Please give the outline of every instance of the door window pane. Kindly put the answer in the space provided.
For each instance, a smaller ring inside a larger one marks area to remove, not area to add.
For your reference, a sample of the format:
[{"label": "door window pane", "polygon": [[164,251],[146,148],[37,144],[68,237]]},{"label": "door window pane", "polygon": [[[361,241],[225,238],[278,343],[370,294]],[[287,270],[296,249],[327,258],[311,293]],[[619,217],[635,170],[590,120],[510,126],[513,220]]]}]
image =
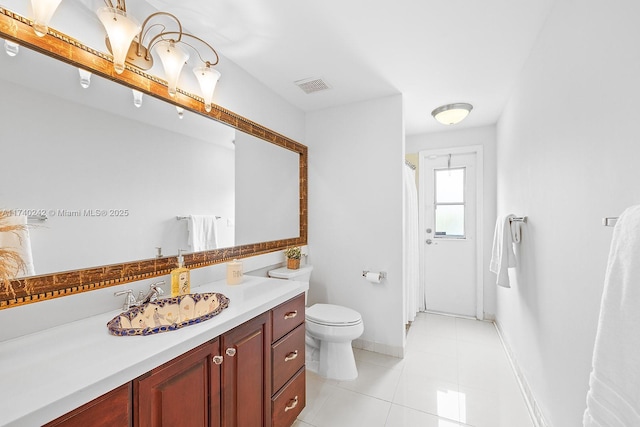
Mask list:
[{"label": "door window pane", "polygon": [[436,206],[435,215],[435,228],[437,237],[451,237],[460,238],[465,236],[464,228],[464,216],[465,206],[461,204],[454,205],[442,205]]},{"label": "door window pane", "polygon": [[455,168],[453,169],[446,169],[434,170],[435,190],[435,199],[434,203],[435,211],[435,237],[440,238],[465,238],[465,168]]},{"label": "door window pane", "polygon": [[435,191],[437,204],[442,203],[464,203],[464,192],[465,170],[463,167],[458,169],[453,169],[435,170],[435,177],[436,189]]}]

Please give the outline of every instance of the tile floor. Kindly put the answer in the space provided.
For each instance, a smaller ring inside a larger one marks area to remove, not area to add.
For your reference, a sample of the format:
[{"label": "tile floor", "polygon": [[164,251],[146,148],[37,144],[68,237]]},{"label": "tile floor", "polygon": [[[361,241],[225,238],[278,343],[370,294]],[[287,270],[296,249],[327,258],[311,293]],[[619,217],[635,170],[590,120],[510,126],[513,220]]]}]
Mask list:
[{"label": "tile floor", "polygon": [[307,404],[293,427],[534,427],[512,370],[493,324],[484,322],[432,314],[420,313],[412,325],[408,335],[405,359],[400,359],[362,350],[354,350],[360,375],[355,381],[343,382],[324,379],[312,373],[307,372]]}]

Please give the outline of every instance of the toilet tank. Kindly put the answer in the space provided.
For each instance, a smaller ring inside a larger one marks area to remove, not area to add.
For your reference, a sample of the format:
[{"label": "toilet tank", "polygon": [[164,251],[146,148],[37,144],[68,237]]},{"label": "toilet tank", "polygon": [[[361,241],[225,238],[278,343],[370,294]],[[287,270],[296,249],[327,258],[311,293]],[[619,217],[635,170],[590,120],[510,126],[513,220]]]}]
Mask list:
[{"label": "toilet tank", "polygon": [[309,283],[311,273],[314,267],[310,265],[302,265],[299,269],[293,270],[283,267],[277,269],[271,270],[268,273],[269,277],[283,279],[299,281]]}]

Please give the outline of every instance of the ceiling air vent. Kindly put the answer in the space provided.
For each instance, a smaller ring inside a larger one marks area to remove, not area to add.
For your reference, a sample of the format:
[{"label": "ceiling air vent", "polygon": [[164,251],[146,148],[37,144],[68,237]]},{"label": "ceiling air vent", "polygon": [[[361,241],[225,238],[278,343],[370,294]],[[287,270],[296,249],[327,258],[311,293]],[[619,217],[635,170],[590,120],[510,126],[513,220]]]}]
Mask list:
[{"label": "ceiling air vent", "polygon": [[330,89],[330,86],[324,81],[320,78],[312,78],[308,79],[300,80],[294,82],[297,86],[301,88],[306,94],[309,94],[325,90]]}]

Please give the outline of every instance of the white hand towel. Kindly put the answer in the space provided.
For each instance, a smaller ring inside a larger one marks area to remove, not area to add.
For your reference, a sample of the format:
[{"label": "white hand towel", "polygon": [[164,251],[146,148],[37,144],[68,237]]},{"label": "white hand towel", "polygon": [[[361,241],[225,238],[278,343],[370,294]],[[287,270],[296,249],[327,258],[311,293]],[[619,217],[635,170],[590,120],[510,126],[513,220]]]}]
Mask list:
[{"label": "white hand towel", "polygon": [[190,215],[188,220],[189,244],[193,252],[204,251],[218,248],[215,226],[216,217],[207,215]]},{"label": "white hand towel", "polygon": [[587,401],[587,406],[582,423],[586,427],[640,427],[640,205],[628,208],[620,217],[614,229],[601,303],[599,320],[594,349]]},{"label": "white hand towel", "polygon": [[[0,233],[0,247],[12,249],[18,253],[24,262],[24,268],[17,272],[17,277],[31,276],[35,275],[35,271],[31,246],[29,230],[25,228],[24,230],[13,232]],[[3,225],[11,226],[14,225],[27,225],[27,216],[11,216],[5,218],[3,221]]]},{"label": "white hand towel", "polygon": [[520,243],[521,239],[521,232],[522,222],[518,221],[510,221],[510,229],[513,243]]},{"label": "white hand towel", "polygon": [[235,245],[235,228],[232,220],[224,217],[217,217],[215,223],[215,229],[218,246],[219,248],[223,248],[230,247]]},{"label": "white hand towel", "polygon": [[510,218],[516,217],[512,214],[497,218],[493,242],[492,257],[490,263],[490,271],[497,275],[497,284],[504,287],[510,288],[510,282],[508,274],[508,268],[517,266],[516,260],[513,248],[512,234]]}]

